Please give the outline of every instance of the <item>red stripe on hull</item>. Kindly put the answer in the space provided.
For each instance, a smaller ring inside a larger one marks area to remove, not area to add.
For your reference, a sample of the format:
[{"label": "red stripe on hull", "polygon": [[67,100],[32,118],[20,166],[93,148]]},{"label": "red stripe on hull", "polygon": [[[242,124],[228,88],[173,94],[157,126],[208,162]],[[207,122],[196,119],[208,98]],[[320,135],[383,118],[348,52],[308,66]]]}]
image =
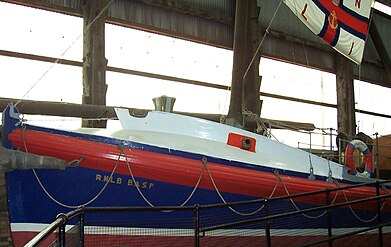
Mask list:
[{"label": "red stripe on hull", "polygon": [[[194,246],[195,236],[153,236],[131,235],[88,234],[85,234],[85,247],[94,247],[101,246],[108,247],[131,246],[135,247],[140,246],[144,247],[153,246],[167,247],[178,246]],[[200,246],[204,247],[219,246],[246,247],[267,246],[267,240],[265,236],[205,236],[200,238]],[[271,246],[280,247],[301,246],[313,242],[327,239],[327,236],[271,236]],[[363,234],[351,236],[350,237],[333,241],[333,246],[346,247],[356,246],[367,247],[378,246],[378,235],[375,231],[373,234]],[[12,235],[14,240],[14,246],[19,247],[23,246],[38,233],[32,232],[14,232]],[[391,233],[383,233],[383,246],[391,246]],[[56,238],[58,234],[53,234],[39,246],[49,246]],[[71,234],[67,233],[67,245],[75,246],[72,240],[77,241],[78,237],[75,232],[74,239]],[[327,242],[315,246],[328,246]]]},{"label": "red stripe on hull", "polygon": [[[112,172],[121,152],[119,148],[113,145],[66,136],[31,130],[25,130],[24,137],[28,151],[35,154],[55,157],[69,161],[82,158],[81,167],[104,171]],[[142,150],[125,148],[125,153],[133,173],[136,177],[187,186],[194,187],[203,170],[203,177],[199,185],[200,188],[214,190],[212,182],[201,160],[197,160]],[[220,191],[258,197],[269,197],[278,181],[278,186],[272,197],[288,195],[282,183],[274,173],[236,167],[208,162],[207,166],[210,171],[217,186]],[[294,194],[321,190],[338,187],[335,184],[323,181],[284,175],[280,175],[290,194]],[[363,187],[346,191],[346,195],[349,201],[366,198],[376,195],[375,188]],[[15,129],[8,138],[16,148],[24,149],[21,129]],[[128,167],[123,154],[115,173],[129,175]],[[321,204],[326,203],[324,194],[313,196],[305,200],[297,199],[299,201]],[[334,202],[347,202],[341,191]],[[360,204],[364,209],[375,208],[376,203],[372,202],[367,205]],[[384,210],[390,211],[390,203],[386,203]],[[333,192],[330,197],[334,199]],[[347,184],[339,184],[343,186]]]},{"label": "red stripe on hull", "polygon": [[[345,247],[359,246],[360,247],[367,247],[380,246],[379,241],[379,237],[377,233],[371,234],[363,234],[355,235],[340,239],[334,240],[332,246]],[[281,246],[285,247],[296,246],[305,246],[310,243],[318,241],[326,240],[328,236],[275,236],[271,238],[271,246]],[[384,246],[391,246],[391,234],[383,234],[383,240]],[[321,244],[314,245],[312,246],[321,247],[325,247],[330,246],[328,242],[325,242]]]},{"label": "red stripe on hull", "polygon": [[[14,247],[21,247],[28,243],[28,242],[38,234],[38,232],[20,231],[16,232],[12,232],[12,236]],[[49,246],[58,236],[58,234],[56,233],[52,233],[49,237],[42,242],[39,246]]]}]

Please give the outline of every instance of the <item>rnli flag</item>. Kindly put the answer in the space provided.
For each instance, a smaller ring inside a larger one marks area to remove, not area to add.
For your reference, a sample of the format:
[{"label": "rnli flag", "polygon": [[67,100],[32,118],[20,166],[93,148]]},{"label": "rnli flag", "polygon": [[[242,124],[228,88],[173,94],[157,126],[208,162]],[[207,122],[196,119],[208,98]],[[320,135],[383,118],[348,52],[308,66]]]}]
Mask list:
[{"label": "rnli flag", "polygon": [[366,36],[368,30],[370,13],[373,0],[284,0],[284,2],[291,10],[308,28],[336,50],[358,64],[361,63],[364,50]]}]

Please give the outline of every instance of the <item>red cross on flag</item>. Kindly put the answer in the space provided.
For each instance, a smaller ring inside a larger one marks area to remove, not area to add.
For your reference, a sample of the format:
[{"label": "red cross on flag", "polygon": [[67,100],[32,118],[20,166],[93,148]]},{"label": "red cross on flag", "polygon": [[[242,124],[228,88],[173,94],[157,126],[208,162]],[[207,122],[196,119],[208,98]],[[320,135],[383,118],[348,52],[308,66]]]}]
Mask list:
[{"label": "red cross on flag", "polygon": [[361,63],[364,50],[365,42],[369,24],[369,19],[373,0],[284,0],[284,2],[291,10],[308,28],[336,50],[358,64]]}]

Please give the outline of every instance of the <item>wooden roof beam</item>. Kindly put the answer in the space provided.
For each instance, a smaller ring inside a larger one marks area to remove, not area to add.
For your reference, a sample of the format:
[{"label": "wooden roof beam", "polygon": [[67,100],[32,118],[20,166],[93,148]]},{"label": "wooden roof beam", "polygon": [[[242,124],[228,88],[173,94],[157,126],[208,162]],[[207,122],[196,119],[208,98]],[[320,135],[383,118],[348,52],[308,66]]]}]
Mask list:
[{"label": "wooden roof beam", "polygon": [[180,2],[173,0],[138,0],[144,3],[149,5],[154,6],[172,11],[184,14],[202,18],[202,19],[206,19],[222,23],[224,24],[233,25],[233,17],[221,13],[215,12],[211,12],[205,9],[197,8],[191,5]]},{"label": "wooden roof beam", "polygon": [[[70,117],[81,118],[105,118],[114,120],[118,119],[113,106],[69,103],[61,102],[54,102],[31,100],[24,100],[16,106],[19,111],[24,114]],[[292,126],[290,128],[308,131],[313,131],[315,128],[314,124],[310,123],[304,123],[288,121],[266,119],[262,118],[262,120],[267,122],[272,123],[271,128],[281,129],[281,126]],[[196,117],[216,122],[220,122],[220,119],[225,115],[217,114],[195,113],[173,111],[175,113],[183,115]],[[20,99],[4,98],[0,98],[0,111],[6,108],[11,102],[15,103],[21,100]],[[145,115],[152,110],[121,107],[129,110],[132,115],[140,116],[140,117]],[[256,120],[248,120],[252,122]],[[57,110],[61,108],[61,111]]]}]

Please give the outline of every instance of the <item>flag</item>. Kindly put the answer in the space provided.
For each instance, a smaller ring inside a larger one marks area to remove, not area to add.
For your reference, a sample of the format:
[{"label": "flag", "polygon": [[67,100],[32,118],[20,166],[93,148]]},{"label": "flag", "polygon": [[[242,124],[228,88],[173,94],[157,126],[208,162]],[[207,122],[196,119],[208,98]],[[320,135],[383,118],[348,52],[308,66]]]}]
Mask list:
[{"label": "flag", "polygon": [[373,0],[284,0],[284,2],[291,10],[307,27],[335,49],[359,65],[362,60],[367,32],[369,25],[369,19]]}]

